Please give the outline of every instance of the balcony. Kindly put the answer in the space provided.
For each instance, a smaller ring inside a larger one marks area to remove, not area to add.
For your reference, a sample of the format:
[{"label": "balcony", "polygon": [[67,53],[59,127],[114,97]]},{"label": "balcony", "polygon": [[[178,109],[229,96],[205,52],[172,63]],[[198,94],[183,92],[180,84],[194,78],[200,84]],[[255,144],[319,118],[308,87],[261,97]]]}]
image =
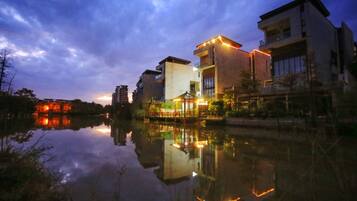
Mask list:
[{"label": "balcony", "polygon": [[280,33],[267,36],[265,41],[263,40],[260,41],[260,46],[264,46],[280,41],[287,39],[291,37],[291,32],[289,31],[285,31],[287,32],[282,32]]}]

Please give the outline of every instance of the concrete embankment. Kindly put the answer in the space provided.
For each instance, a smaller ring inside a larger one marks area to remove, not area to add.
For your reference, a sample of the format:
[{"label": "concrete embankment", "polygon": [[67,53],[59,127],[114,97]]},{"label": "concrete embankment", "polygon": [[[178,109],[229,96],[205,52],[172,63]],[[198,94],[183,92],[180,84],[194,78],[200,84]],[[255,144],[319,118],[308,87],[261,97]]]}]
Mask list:
[{"label": "concrete embankment", "polygon": [[265,128],[304,128],[306,124],[304,120],[300,119],[264,119],[244,118],[226,118],[225,120],[225,124],[229,126],[239,126],[246,127]]}]

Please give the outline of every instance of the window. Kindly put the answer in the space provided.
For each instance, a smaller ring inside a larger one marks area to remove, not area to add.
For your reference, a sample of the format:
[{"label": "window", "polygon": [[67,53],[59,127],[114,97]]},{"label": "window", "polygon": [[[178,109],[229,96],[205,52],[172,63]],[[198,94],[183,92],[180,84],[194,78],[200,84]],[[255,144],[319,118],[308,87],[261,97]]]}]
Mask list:
[{"label": "window", "polygon": [[214,96],[215,88],[215,72],[214,68],[210,69],[209,69],[202,72],[202,83],[203,95],[205,96],[210,97]]},{"label": "window", "polygon": [[274,77],[279,77],[293,73],[301,73],[305,71],[305,56],[303,55],[299,55],[301,56],[284,57],[278,56],[280,57],[275,57],[274,60],[273,67]]}]

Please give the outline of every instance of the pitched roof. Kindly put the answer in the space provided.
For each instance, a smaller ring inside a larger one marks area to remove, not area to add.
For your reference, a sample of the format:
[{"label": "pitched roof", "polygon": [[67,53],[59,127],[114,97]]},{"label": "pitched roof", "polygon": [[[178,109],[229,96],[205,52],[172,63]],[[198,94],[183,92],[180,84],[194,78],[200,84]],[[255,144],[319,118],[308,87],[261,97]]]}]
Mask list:
[{"label": "pitched roof", "polygon": [[227,37],[222,35],[217,35],[219,36],[216,36],[208,40],[197,45],[196,48],[206,47],[204,46],[215,43],[216,41],[227,45],[232,46],[239,49],[241,46],[242,48],[242,44],[239,43]]}]

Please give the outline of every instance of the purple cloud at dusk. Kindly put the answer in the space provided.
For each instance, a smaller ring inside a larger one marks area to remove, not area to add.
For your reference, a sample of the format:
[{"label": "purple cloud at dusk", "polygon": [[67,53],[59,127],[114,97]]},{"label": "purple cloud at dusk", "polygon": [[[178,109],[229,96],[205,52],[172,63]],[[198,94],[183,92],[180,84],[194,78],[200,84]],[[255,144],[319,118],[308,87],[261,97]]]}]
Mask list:
[{"label": "purple cloud at dusk", "polygon": [[[192,53],[197,44],[215,35],[223,34],[244,45],[241,49],[248,50],[258,47],[259,41],[263,39],[263,34],[257,27],[259,16],[290,1],[286,0],[265,1],[259,0],[108,0],[0,0],[0,49],[7,48],[13,52],[16,74],[15,81],[15,89],[24,87],[33,89],[39,98],[53,98],[72,99],[79,98],[83,100],[104,103],[110,102],[105,96],[110,96],[116,85],[128,84],[131,92],[134,88],[139,76],[145,69],[154,68],[159,61],[169,55],[185,58],[197,64],[197,60]],[[354,32],[355,40],[357,36],[357,0],[322,0],[331,12],[330,20],[338,27],[341,21],[345,21]]]}]

